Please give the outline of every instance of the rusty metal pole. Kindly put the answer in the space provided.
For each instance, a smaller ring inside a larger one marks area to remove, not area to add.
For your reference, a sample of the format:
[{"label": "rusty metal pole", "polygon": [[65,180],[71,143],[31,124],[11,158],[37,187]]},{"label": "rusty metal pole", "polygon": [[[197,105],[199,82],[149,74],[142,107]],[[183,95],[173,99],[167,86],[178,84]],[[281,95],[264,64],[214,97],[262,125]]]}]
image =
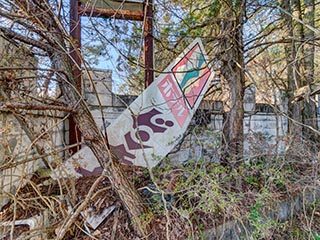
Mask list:
[{"label": "rusty metal pole", "polygon": [[146,88],[153,82],[154,78],[153,51],[154,46],[153,45],[153,0],[144,0],[145,9],[146,13],[146,18],[144,24],[144,44],[145,70],[145,88]]},{"label": "rusty metal pole", "polygon": [[[80,6],[79,0],[70,0],[70,34],[74,43],[75,47],[79,49],[81,48],[81,18],[79,14],[79,4]],[[73,74],[76,80],[76,86],[79,92],[81,93],[82,84],[81,79],[81,59],[77,51],[71,47],[71,51],[70,55],[74,61],[73,70],[72,68]],[[81,133],[79,129],[78,129],[72,116],[70,114],[69,121],[69,145],[75,144],[81,141]],[[80,148],[80,146],[76,147],[70,149],[71,153],[76,153]]]}]

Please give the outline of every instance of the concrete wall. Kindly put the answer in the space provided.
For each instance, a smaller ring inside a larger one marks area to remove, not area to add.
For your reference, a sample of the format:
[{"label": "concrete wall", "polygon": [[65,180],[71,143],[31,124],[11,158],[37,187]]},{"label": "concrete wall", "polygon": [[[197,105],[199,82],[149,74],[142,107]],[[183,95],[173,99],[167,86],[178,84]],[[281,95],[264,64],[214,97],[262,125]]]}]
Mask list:
[{"label": "concrete wall", "polygon": [[[35,171],[44,166],[45,162],[50,162],[61,159],[62,155],[58,153],[45,157],[36,159],[39,155],[43,155],[55,151],[57,147],[62,146],[63,138],[63,123],[61,118],[58,114],[50,115],[46,112],[38,113],[34,112],[35,116],[27,116],[25,125],[32,130],[32,134],[26,132],[24,127],[21,127],[21,123],[12,114],[0,113],[0,130],[2,130],[0,144],[0,209],[9,200],[8,195],[9,193],[14,194],[18,188],[23,186],[31,177]],[[35,147],[37,145],[39,151],[37,151]],[[10,167],[13,163],[14,167]]]},{"label": "concrete wall", "polygon": [[[270,239],[270,232],[274,227],[271,222],[283,223],[290,220],[296,215],[304,211],[309,207],[315,204],[319,200],[320,196],[320,191],[319,187],[311,187],[304,189],[303,193],[299,193],[295,196],[293,196],[281,201],[273,203],[271,207],[261,207],[258,211],[257,219],[251,220],[251,222],[247,220],[243,221],[238,221],[236,220],[232,221],[228,221],[220,225],[213,229],[205,231],[202,239],[211,240],[230,240],[253,239],[257,239],[253,232],[259,233],[260,236],[259,239]],[[256,229],[258,225],[260,229]]]},{"label": "concrete wall", "polygon": [[[30,178],[37,169],[42,166],[46,160],[52,161],[62,156],[58,154],[53,154],[45,158],[34,159],[38,156],[49,153],[53,151],[58,147],[62,146],[64,137],[63,130],[63,115],[54,111],[31,111],[15,109],[17,114],[7,111],[0,111],[0,209],[10,198],[10,194],[14,194],[18,188],[22,187]],[[0,72],[0,102],[13,104],[21,99],[24,101],[31,101],[30,96],[37,97],[39,93],[36,72],[23,70],[9,70]],[[0,66],[5,67],[32,67],[37,64],[35,59],[26,57],[20,50],[0,37]]]},{"label": "concrete wall", "polygon": [[[121,95],[117,95],[112,92],[112,70],[99,70],[91,71],[89,73],[84,73],[83,78],[83,82],[85,91],[84,93],[84,97],[95,120],[98,125],[102,127],[103,119],[104,119],[107,126],[113,121],[121,114],[123,110],[127,108],[130,104],[137,96]],[[98,97],[97,97],[96,93],[98,93]]]},{"label": "concrete wall", "polygon": [[251,116],[245,117],[244,121],[244,125],[245,141],[244,143],[245,155],[268,154],[278,153],[284,151],[284,144],[283,140],[286,135],[288,127],[288,123],[287,119],[283,116],[272,113],[257,113]]},{"label": "concrete wall", "polygon": [[[286,135],[287,125],[288,123],[286,118],[272,113],[257,113],[253,115],[246,116],[244,120],[244,134],[245,138],[244,145],[244,156],[247,157],[261,155],[269,155],[283,152],[285,148],[284,142],[284,138]],[[223,121],[223,114],[212,114],[210,117],[210,122],[205,129],[199,132],[195,131],[191,131],[182,144],[181,151],[170,155],[173,162],[184,162],[190,159],[200,159],[208,161],[219,161],[219,156],[221,149],[221,144]]]}]

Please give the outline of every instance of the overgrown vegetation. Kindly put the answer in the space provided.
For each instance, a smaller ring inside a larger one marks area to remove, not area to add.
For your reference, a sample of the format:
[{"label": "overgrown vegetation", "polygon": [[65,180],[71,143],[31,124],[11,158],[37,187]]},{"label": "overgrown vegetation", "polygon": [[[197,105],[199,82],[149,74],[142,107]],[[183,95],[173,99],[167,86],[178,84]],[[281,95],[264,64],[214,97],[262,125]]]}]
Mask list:
[{"label": "overgrown vegetation", "polygon": [[[269,156],[263,155],[241,160],[241,164],[231,167],[222,165],[207,158],[199,159],[191,159],[187,162],[174,164],[168,160],[152,170],[152,182],[148,170],[137,167],[126,167],[126,173],[133,182],[147,204],[155,215],[152,225],[153,231],[153,239],[205,239],[213,229],[220,229],[216,232],[221,235],[240,232],[244,239],[318,239],[320,232],[319,175],[319,166],[318,155],[313,152],[313,147],[311,143],[305,142],[293,151],[282,154]],[[54,181],[40,170],[28,181],[26,186],[19,190],[1,213],[1,222],[6,221],[40,215],[45,227],[29,231],[20,227],[2,228],[2,238],[9,239],[11,229],[11,236],[39,236],[43,239],[50,239],[55,238],[57,231],[62,228],[71,215],[88,196],[88,189],[94,184],[96,177],[81,178],[77,180],[67,179],[60,181]],[[80,216],[68,230],[65,239],[136,239],[136,234],[125,211],[106,178],[100,181],[86,208],[91,207],[95,208],[95,212],[101,212],[106,206],[115,205],[116,209],[101,225],[96,231],[92,230]]]}]

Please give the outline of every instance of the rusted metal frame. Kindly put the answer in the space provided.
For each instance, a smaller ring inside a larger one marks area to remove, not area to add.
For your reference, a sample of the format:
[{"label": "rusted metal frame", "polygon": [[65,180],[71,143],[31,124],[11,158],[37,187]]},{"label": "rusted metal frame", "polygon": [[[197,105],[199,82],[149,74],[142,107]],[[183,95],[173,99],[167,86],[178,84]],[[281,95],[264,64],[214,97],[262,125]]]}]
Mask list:
[{"label": "rusted metal frame", "polygon": [[81,16],[100,17],[111,18],[129,20],[139,21],[143,21],[144,17],[143,13],[138,11],[133,11],[117,9],[106,9],[83,6],[79,6],[79,13]]},{"label": "rusted metal frame", "polygon": [[145,68],[145,88],[147,88],[154,80],[154,69],[153,58],[154,60],[153,50],[154,46],[153,45],[153,0],[145,0],[144,3],[145,7],[144,7],[146,14],[145,13],[146,17],[144,24],[144,42]]},{"label": "rusted metal frame", "polygon": [[[136,11],[106,9],[86,7],[82,7],[79,0],[70,0],[70,34],[72,38],[75,42],[75,46],[79,49],[81,48],[81,16],[102,17],[114,18],[119,19],[140,21],[144,21],[144,44],[145,66],[145,88],[149,86],[154,80],[153,49],[153,0],[144,0],[144,7],[145,13]],[[82,83],[81,76],[81,59],[77,52],[71,49],[71,56],[75,62],[73,70],[73,73],[77,80],[76,86],[81,93],[81,87]],[[81,134],[74,121],[71,115],[69,118],[69,144],[75,144],[79,142],[81,138]],[[71,149],[74,154],[80,147],[76,147]]]},{"label": "rusted metal frame", "polygon": [[[74,46],[81,50],[81,19],[78,10],[80,4],[79,0],[70,0],[70,34],[74,42]],[[81,58],[77,52],[71,46],[70,54],[74,62],[73,68],[72,70],[74,75],[76,79],[76,87],[81,94],[82,88],[82,80],[81,73],[82,75],[81,66]],[[69,121],[69,145],[74,145],[81,141],[81,133],[76,125],[74,120],[71,114],[68,119]],[[76,146],[70,149],[71,153],[75,153],[80,149],[80,145],[76,145]]]},{"label": "rusted metal frame", "polygon": [[153,45],[153,0],[144,0],[144,12],[124,10],[118,9],[107,9],[97,8],[86,6],[79,6],[79,14],[82,16],[98,17],[113,18],[118,19],[140,21],[144,21],[144,48],[145,70],[145,88],[149,86],[154,80],[154,65],[153,58],[154,60]]}]

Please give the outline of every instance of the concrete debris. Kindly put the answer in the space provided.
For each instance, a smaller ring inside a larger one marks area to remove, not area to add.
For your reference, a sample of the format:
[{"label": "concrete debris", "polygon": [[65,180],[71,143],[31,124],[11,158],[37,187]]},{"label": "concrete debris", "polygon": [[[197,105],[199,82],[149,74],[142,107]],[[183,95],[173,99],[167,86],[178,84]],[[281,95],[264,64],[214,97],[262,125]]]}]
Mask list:
[{"label": "concrete debris", "polygon": [[97,213],[93,207],[90,207],[86,210],[82,212],[81,213],[83,217],[84,217],[86,221],[94,230],[97,229],[100,224],[115,210],[116,206],[114,205],[111,206],[106,208],[105,207],[101,213]]}]

